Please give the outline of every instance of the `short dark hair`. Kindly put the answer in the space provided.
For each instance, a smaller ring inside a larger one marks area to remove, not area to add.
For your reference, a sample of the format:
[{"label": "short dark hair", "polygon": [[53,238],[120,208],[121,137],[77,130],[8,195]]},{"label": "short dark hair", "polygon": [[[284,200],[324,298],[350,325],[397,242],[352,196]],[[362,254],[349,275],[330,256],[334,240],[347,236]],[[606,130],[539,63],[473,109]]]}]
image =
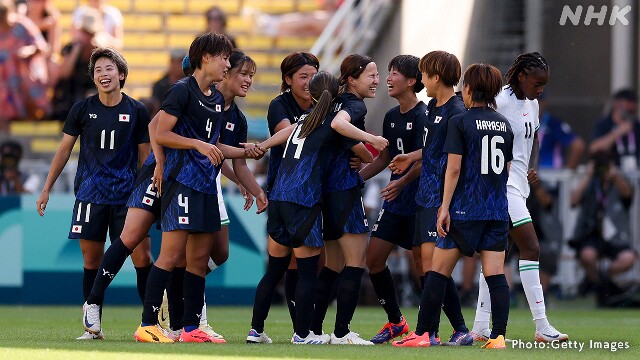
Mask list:
[{"label": "short dark hair", "polygon": [[497,108],[495,98],[501,90],[502,86],[502,76],[499,70],[494,66],[487,64],[477,63],[469,66],[464,73],[463,82],[463,86],[469,86],[471,93],[471,97],[472,101],[485,102],[494,109]]},{"label": "short dark hair", "polygon": [[341,64],[340,69],[340,74],[339,83],[341,87],[341,92],[345,92],[346,87],[349,77],[356,79],[363,73],[365,69],[368,64],[373,62],[372,58],[368,56],[357,54],[351,54],[344,59]]},{"label": "short dark hair", "polygon": [[196,37],[191,44],[189,50],[189,56],[191,67],[193,70],[201,68],[203,56],[207,54],[215,57],[216,56],[223,55],[230,56],[233,50],[233,46],[229,39],[225,35],[208,32]]},{"label": "short dark hair", "polygon": [[624,100],[632,102],[638,102],[638,95],[635,90],[631,89],[623,89],[616,91],[613,95],[613,99],[616,100]]},{"label": "short dark hair", "polygon": [[438,74],[444,85],[453,87],[458,84],[461,76],[461,66],[457,57],[453,54],[443,51],[432,51],[423,56],[419,63],[419,67],[420,71],[425,73],[430,77]]},{"label": "short dark hair", "polygon": [[229,72],[233,69],[237,68],[241,69],[245,64],[249,64],[253,69],[253,71],[257,71],[257,66],[255,61],[241,50],[235,49],[231,55],[229,59],[230,65]]},{"label": "short dark hair", "polygon": [[398,55],[391,60],[388,65],[388,71],[390,72],[392,68],[396,69],[399,73],[408,78],[416,79],[416,83],[413,88],[413,91],[416,93],[420,92],[424,87],[424,85],[422,82],[422,75],[419,69],[419,63],[420,59],[418,57],[411,55]]},{"label": "short dark hair", "polygon": [[116,50],[112,48],[95,48],[90,56],[89,67],[89,75],[92,80],[94,80],[94,75],[95,65],[98,59],[103,58],[107,58],[111,60],[116,66],[119,73],[124,74],[124,78],[119,81],[121,89],[125,84],[128,73],[128,65],[126,61],[122,55]]},{"label": "short dark hair", "polygon": [[205,17],[207,21],[207,22],[214,19],[218,19],[220,21],[223,28],[226,28],[227,24],[227,17],[223,10],[218,6],[212,6],[205,11]]},{"label": "short dark hair", "polygon": [[317,57],[312,53],[302,51],[304,52],[294,52],[286,56],[282,61],[280,66],[281,72],[281,92],[287,91],[290,87],[286,81],[286,77],[291,77],[301,68],[306,65],[309,65],[319,70],[319,61]]}]

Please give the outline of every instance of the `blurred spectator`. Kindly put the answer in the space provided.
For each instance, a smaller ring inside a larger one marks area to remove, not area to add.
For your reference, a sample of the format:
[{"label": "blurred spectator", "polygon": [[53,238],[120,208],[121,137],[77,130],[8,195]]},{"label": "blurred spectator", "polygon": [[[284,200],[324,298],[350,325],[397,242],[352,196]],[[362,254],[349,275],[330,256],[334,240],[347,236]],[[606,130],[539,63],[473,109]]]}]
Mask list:
[{"label": "blurred spectator", "polygon": [[254,32],[260,34],[274,37],[291,36],[319,36],[327,25],[333,15],[342,4],[344,0],[322,0],[320,3],[320,9],[312,12],[288,13],[280,15],[265,14],[259,10],[251,8],[244,8],[243,11],[246,15],[250,16],[255,26]]},{"label": "blurred spectator", "polygon": [[227,36],[231,42],[234,48],[238,48],[234,37],[227,33],[227,16],[221,8],[217,6],[213,6],[205,12],[205,16],[207,24],[207,28],[204,32],[210,32],[215,33],[222,34]]},{"label": "blurred spectator", "polygon": [[22,146],[17,142],[9,140],[0,145],[0,196],[32,192],[39,186],[39,181],[36,176],[26,177],[19,171],[19,166],[23,151]]},{"label": "blurred spectator", "polygon": [[550,114],[547,108],[548,104],[544,94],[538,99],[540,110],[540,127],[538,131],[538,136],[540,144],[539,161],[540,168],[546,168],[559,169],[565,167],[573,170],[578,166],[585,150],[585,144],[584,140],[575,134],[567,123],[560,119]]},{"label": "blurred spectator", "polygon": [[624,172],[638,170],[638,160],[640,157],[640,124],[637,117],[638,107],[638,94],[633,90],[625,89],[614,93],[611,105],[611,109],[605,117],[597,122],[594,130],[593,139],[589,149],[591,154],[605,151],[612,152],[614,161]]},{"label": "blurred spectator", "polygon": [[92,52],[96,47],[95,42],[95,35],[101,31],[102,25],[100,15],[96,9],[87,9],[83,14],[79,21],[73,24],[71,43],[65,45],[62,50],[62,59],[58,71],[58,81],[55,87],[54,93],[52,118],[62,121],[66,119],[67,115],[73,104],[97,92],[94,84],[88,73],[88,68],[90,56]]},{"label": "blurred spectator", "polygon": [[163,102],[166,93],[173,84],[184,77],[182,66],[183,59],[187,53],[186,50],[178,49],[174,49],[170,51],[169,67],[164,76],[153,84],[152,97],[156,99],[161,103]]},{"label": "blurred spectator", "polygon": [[59,23],[60,13],[50,0],[27,0],[26,3],[27,7],[26,12],[27,17],[32,20],[39,29],[42,35],[49,45],[49,57],[53,54],[58,55],[61,49],[61,27]]},{"label": "blurred spectator", "polygon": [[88,4],[80,6],[75,10],[72,16],[73,23],[80,22],[82,18],[87,11],[97,10],[101,17],[103,26],[101,30],[95,34],[95,44],[100,47],[112,47],[119,50],[122,49],[124,42],[124,22],[122,14],[119,9],[111,5],[107,4],[107,0],[88,0]]},{"label": "blurred spectator", "polygon": [[9,119],[42,118],[49,109],[50,103],[47,94],[48,75],[46,58],[47,44],[35,25],[31,20],[15,12],[13,0],[0,0],[0,130],[6,130]]},{"label": "blurred spectator", "polygon": [[[594,285],[597,292],[597,305],[602,306],[611,305],[617,295],[623,292],[611,280],[612,276],[623,273],[631,268],[637,258],[637,254],[631,246],[630,221],[629,209],[633,198],[633,186],[619,171],[608,152],[596,152],[587,166],[587,173],[571,196],[571,206],[581,206],[576,225],[573,239],[569,241],[569,245],[576,250],[576,254],[586,272],[586,277],[581,287],[582,293],[586,293],[589,285]],[[608,269],[604,269],[599,259],[607,258],[611,261]]]}]

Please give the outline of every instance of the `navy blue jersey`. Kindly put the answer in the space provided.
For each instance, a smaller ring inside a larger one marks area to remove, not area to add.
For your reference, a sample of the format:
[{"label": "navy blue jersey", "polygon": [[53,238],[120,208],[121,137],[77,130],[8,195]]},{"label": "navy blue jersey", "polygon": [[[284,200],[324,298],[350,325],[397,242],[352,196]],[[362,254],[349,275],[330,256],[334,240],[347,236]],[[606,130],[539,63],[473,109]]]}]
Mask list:
[{"label": "navy blue jersey", "polygon": [[[341,149],[332,149],[331,161],[332,165],[328,175],[327,180],[323,189],[324,192],[335,192],[347,190],[359,186],[363,186],[364,182],[358,172],[350,167],[349,163],[351,158],[355,156],[352,151]],[[351,124],[364,131],[365,129],[365,118],[367,111],[364,101],[351,93],[342,93],[334,102],[334,111],[336,114],[341,110],[347,111],[351,119]]]},{"label": "navy blue jersey", "polygon": [[[276,126],[281,122],[287,118],[291,124],[295,124],[306,111],[302,109],[293,96],[290,91],[285,91],[271,101],[268,109],[267,118],[270,135],[274,135]],[[270,149],[269,163],[267,177],[267,192],[271,189],[277,173],[284,151],[284,147],[276,146]]]},{"label": "navy blue jersey", "polygon": [[64,124],[63,133],[73,136],[80,136],[80,150],[77,171],[74,184],[76,199],[97,204],[114,205],[125,204],[132,190],[136,176],[138,159],[138,144],[149,143],[148,125],[150,121],[149,113],[141,102],[135,100],[123,93],[122,99],[118,105],[108,107],[101,103],[97,94],[80,101],[73,105]]},{"label": "navy blue jersey", "polygon": [[246,143],[247,139],[247,131],[248,129],[246,117],[238,107],[235,102],[231,102],[230,108],[224,111],[222,126],[220,132],[220,143],[235,147],[242,147],[239,143]]},{"label": "navy blue jersey", "polygon": [[[397,106],[387,112],[384,118],[382,136],[389,141],[388,152],[392,160],[396,155],[409,153],[422,148],[422,136],[424,124],[426,123],[426,104],[420,101],[411,109],[404,114],[400,112],[400,107]],[[416,179],[406,185],[395,199],[391,201],[384,201],[382,208],[394,214],[406,216],[414,215],[416,210],[416,203],[415,199],[418,186],[420,180]],[[409,168],[405,173],[399,174],[392,174],[390,180],[393,181],[398,179],[405,175]]]},{"label": "navy blue jersey", "polygon": [[474,108],[449,120],[447,136],[444,146],[444,152],[462,155],[461,171],[458,183],[453,196],[450,208],[451,218],[455,220],[497,220],[508,221],[509,217],[507,204],[506,187],[508,177],[507,164],[513,157],[512,149],[514,136],[508,120],[491,108]]},{"label": "navy blue jersey", "polygon": [[333,165],[330,158],[325,154],[332,149],[348,150],[359,142],[341,136],[331,128],[331,121],[336,113],[332,113],[311,133],[306,137],[299,140],[298,136],[304,122],[304,116],[294,129],[286,144],[283,157],[272,189],[269,198],[271,200],[286,201],[309,207],[316,205],[320,200],[324,178],[328,167]]},{"label": "navy blue jersey", "polygon": [[448,122],[450,118],[466,111],[462,99],[458,96],[453,96],[446,103],[439,107],[436,106],[436,99],[432,99],[427,106],[427,118],[425,126],[423,127],[422,168],[418,190],[416,196],[416,203],[425,208],[436,208],[441,205],[444,177],[444,173],[446,169],[447,154],[443,152],[443,148],[447,134]]},{"label": "navy blue jersey", "polygon": [[[180,80],[173,85],[167,93],[161,108],[165,112],[178,118],[172,131],[177,134],[189,138],[200,140],[210,144],[216,144],[219,137],[223,114],[224,100],[223,95],[212,86],[210,96],[203,95],[193,75]],[[188,187],[207,194],[217,194],[215,177],[217,173],[209,158],[194,149],[185,150],[165,148],[166,156],[164,168],[164,178],[171,178]]]},{"label": "navy blue jersey", "polygon": [[154,164],[156,163],[156,159],[154,154],[152,150],[151,152],[145,160],[143,165],[149,165]]}]

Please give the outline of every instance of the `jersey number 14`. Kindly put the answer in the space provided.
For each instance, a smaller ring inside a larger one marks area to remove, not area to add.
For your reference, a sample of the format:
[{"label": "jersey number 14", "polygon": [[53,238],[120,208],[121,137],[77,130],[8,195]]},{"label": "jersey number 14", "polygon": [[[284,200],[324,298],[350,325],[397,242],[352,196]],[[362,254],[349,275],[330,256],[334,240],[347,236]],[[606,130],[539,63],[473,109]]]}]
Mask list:
[{"label": "jersey number 14", "polygon": [[294,159],[299,159],[301,155],[301,154],[304,144],[306,138],[301,138],[303,139],[298,138],[299,135],[302,129],[301,125],[295,127],[295,129],[289,137],[286,144],[283,156],[283,158],[286,156],[288,148],[290,144],[291,143],[297,146],[294,155]]}]

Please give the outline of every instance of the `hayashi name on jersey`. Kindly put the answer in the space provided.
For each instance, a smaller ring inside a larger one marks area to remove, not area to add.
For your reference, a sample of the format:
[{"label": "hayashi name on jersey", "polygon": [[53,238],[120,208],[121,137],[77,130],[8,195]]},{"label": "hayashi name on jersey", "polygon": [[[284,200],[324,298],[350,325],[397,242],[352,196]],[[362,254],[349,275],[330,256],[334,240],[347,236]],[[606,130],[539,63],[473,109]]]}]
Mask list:
[{"label": "hayashi name on jersey", "polygon": [[476,120],[476,126],[478,130],[488,130],[502,132],[507,132],[507,126],[505,122],[501,121]]}]

